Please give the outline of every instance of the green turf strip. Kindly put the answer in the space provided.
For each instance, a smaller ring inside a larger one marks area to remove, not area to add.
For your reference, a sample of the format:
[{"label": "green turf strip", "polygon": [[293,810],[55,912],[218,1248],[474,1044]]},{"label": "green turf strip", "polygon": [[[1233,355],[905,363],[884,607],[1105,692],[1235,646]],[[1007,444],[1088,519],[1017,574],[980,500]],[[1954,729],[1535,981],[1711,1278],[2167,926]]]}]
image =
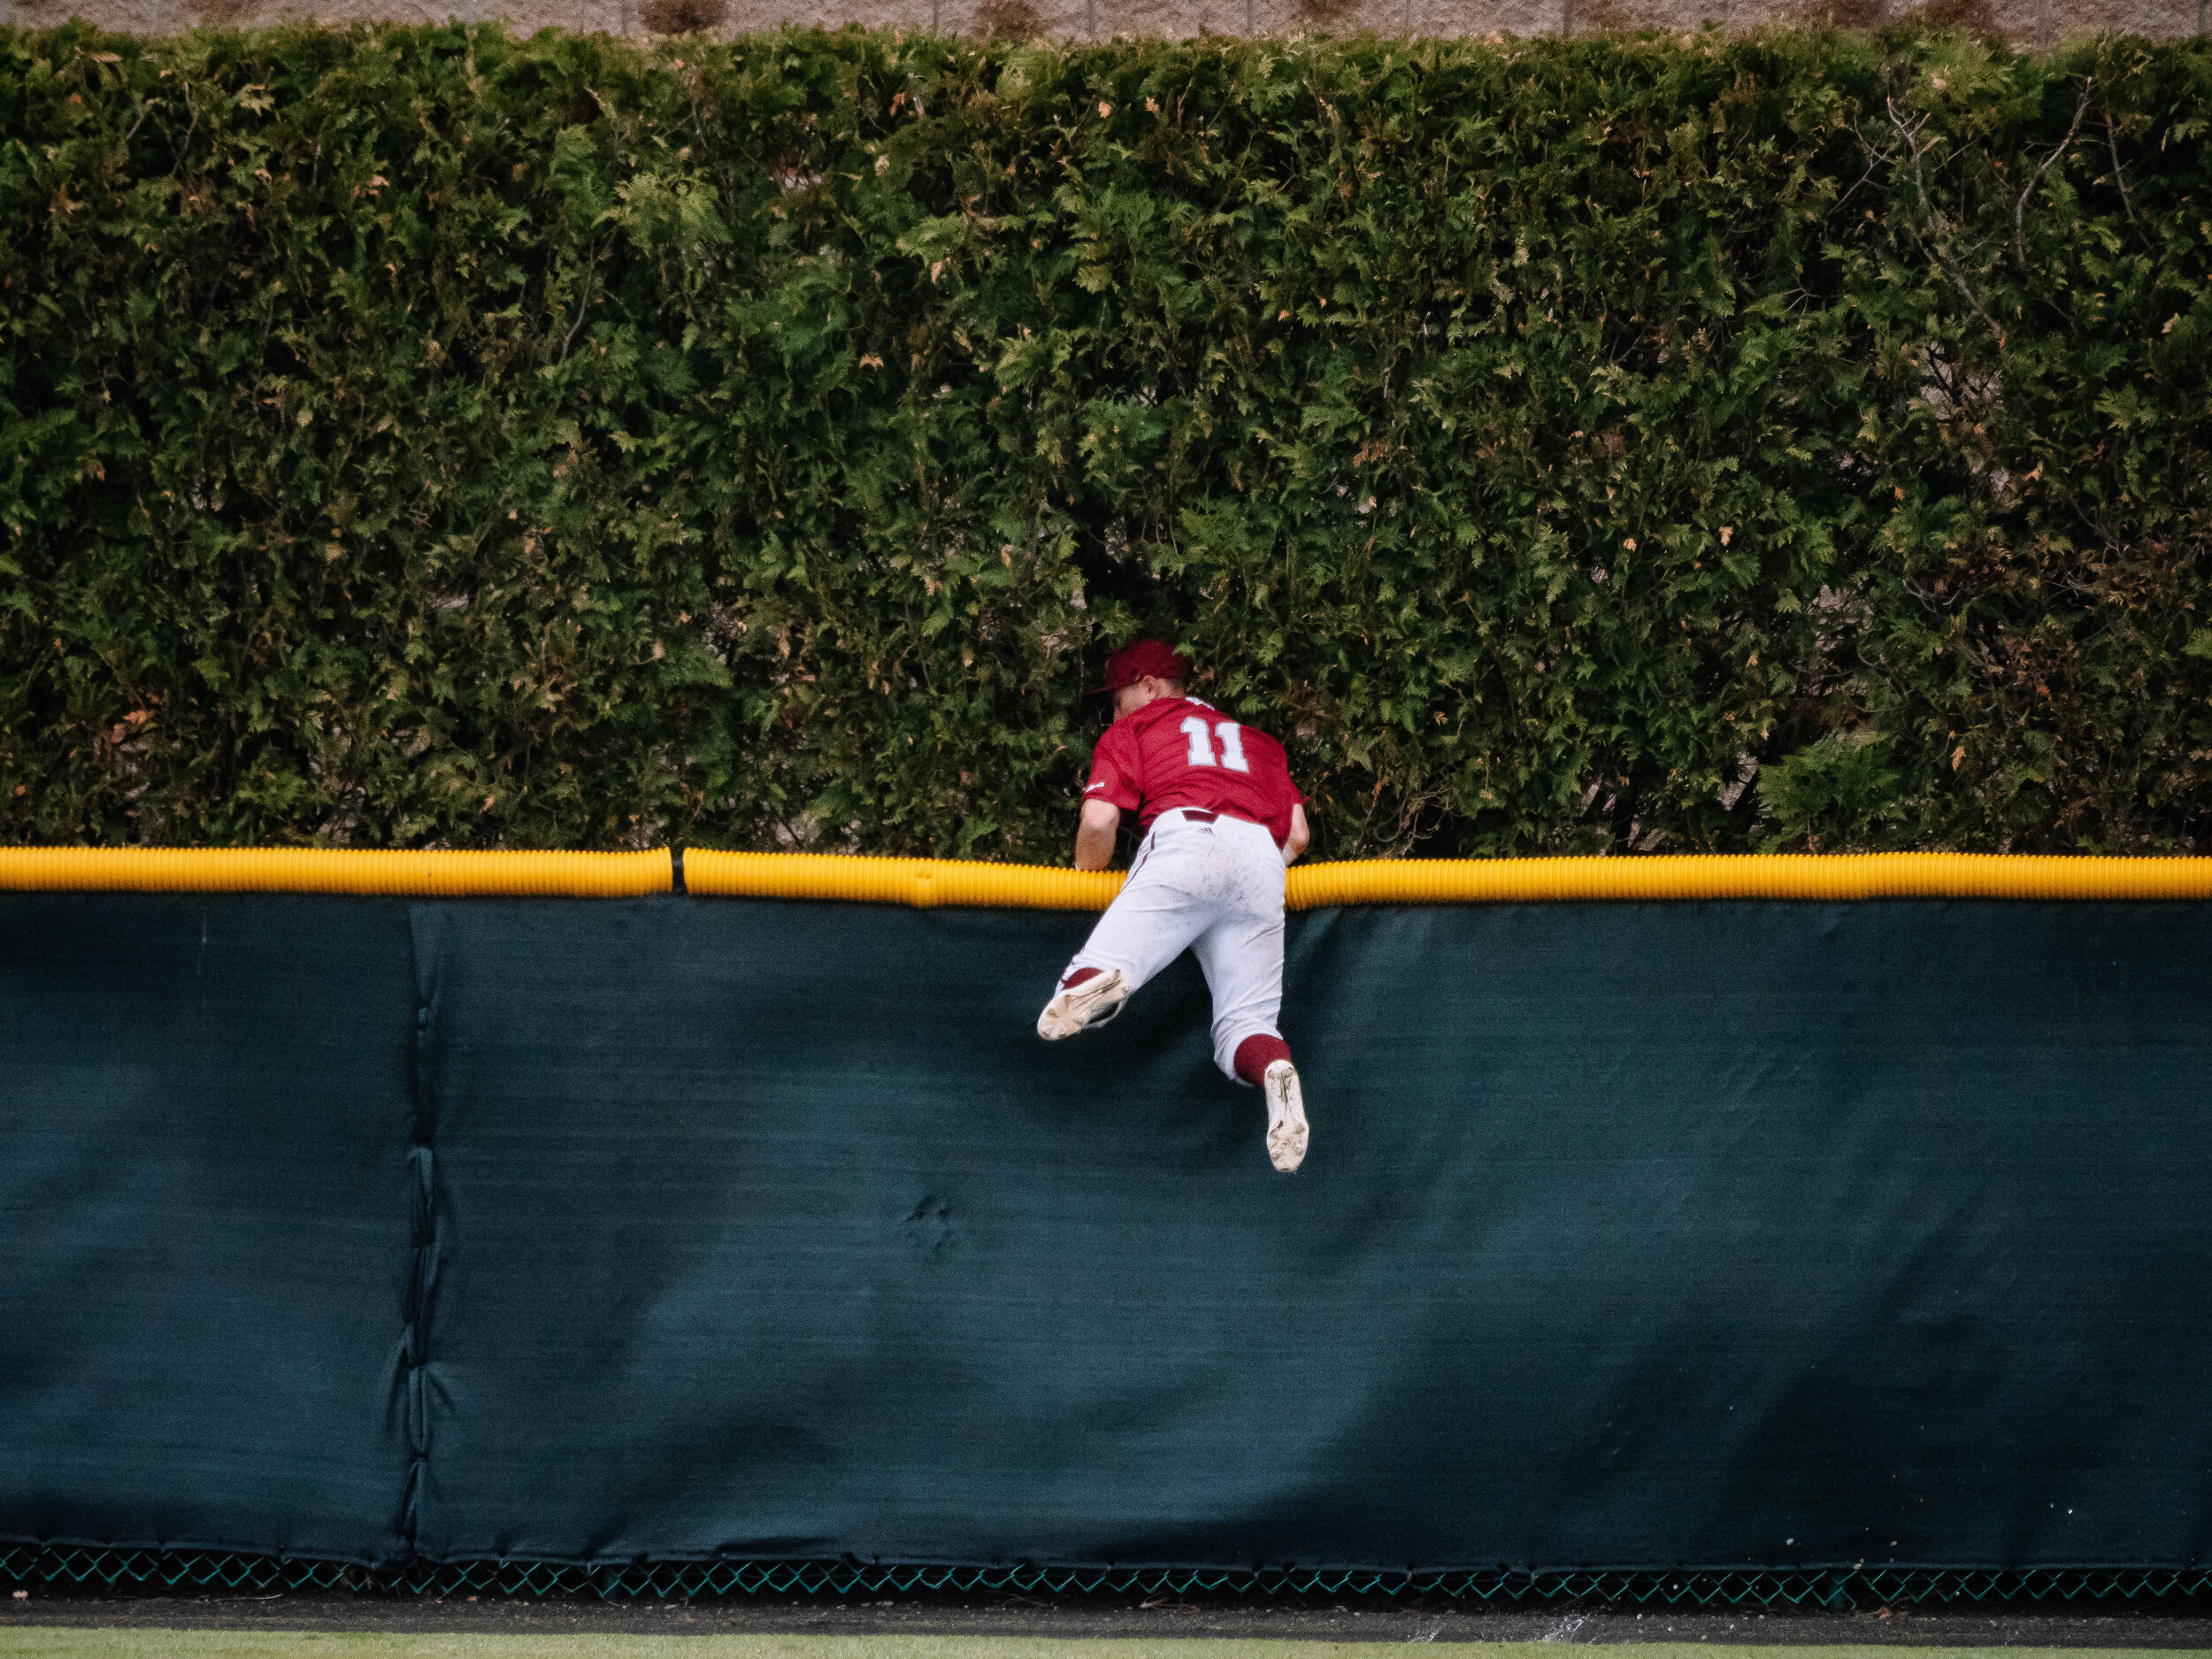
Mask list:
[{"label": "green turf strip", "polygon": [[[1377,1648],[1394,1643],[1302,1641],[1264,1639],[1056,1639],[994,1636],[742,1634],[699,1635],[430,1634],[306,1632],[188,1632],[148,1628],[20,1627],[0,1631],[0,1654],[46,1659],[138,1659],[142,1655],[188,1659],[245,1659],[326,1651],[390,1659],[521,1659],[525,1655],[556,1654],[562,1659],[628,1659],[680,1653],[687,1659],[1376,1659]],[[1873,1646],[1776,1646],[1759,1648],[1763,1659],[1893,1659],[1895,1649]],[[2018,1649],[1962,1647],[1915,1648],[1917,1659],[2019,1659]],[[1638,1659],[1712,1659],[1709,1644],[1631,1644]],[[1542,1643],[1448,1643],[1455,1655],[1538,1654]],[[2149,1649],[2039,1649],[2035,1659],[2108,1659]],[[2166,1650],[2159,1659],[2185,1659],[2192,1650]]]}]

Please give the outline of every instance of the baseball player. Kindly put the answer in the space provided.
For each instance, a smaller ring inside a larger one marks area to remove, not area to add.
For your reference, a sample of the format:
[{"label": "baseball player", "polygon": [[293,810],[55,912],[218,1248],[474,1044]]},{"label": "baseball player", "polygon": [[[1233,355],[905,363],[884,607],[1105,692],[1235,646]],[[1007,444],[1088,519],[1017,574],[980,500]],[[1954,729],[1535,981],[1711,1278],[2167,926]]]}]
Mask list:
[{"label": "baseball player", "polygon": [[1115,718],[1096,746],[1075,843],[1075,867],[1100,871],[1110,863],[1122,812],[1135,811],[1145,832],[1124,886],[1065,972],[1038,1022],[1045,1040],[1068,1038],[1115,1015],[1132,995],[1188,947],[1194,949],[1212,995],[1214,1054],[1223,1072],[1261,1089],[1268,1110],[1267,1148],[1276,1170],[1294,1172],[1305,1156],[1310,1133],[1297,1072],[1278,1027],[1283,972],[1285,871],[1310,841],[1302,803],[1279,743],[1186,694],[1189,664],[1162,641],[1141,638],[1111,656],[1102,691],[1113,695]]}]

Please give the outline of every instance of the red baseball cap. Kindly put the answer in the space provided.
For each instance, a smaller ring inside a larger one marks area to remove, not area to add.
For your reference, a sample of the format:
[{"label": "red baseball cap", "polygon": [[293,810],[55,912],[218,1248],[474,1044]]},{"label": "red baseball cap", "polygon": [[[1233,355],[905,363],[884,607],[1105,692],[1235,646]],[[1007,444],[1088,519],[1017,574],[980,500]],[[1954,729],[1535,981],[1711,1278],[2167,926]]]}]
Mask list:
[{"label": "red baseball cap", "polygon": [[1156,638],[1139,638],[1109,656],[1104,680],[1094,692],[1113,692],[1149,677],[1177,682],[1187,681],[1192,672],[1189,663],[1165,642]]}]

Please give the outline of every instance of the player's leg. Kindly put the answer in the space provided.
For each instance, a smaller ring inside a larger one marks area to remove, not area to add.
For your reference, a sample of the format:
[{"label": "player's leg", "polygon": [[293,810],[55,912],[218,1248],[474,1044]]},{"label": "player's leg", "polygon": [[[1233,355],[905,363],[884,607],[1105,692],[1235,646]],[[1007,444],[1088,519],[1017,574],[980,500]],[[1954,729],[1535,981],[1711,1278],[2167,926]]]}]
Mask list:
[{"label": "player's leg", "polygon": [[1279,896],[1271,904],[1263,895],[1257,902],[1218,918],[1192,942],[1214,1001],[1213,1041],[1216,1063],[1225,1074],[1262,1089],[1268,1113],[1267,1143],[1271,1163],[1285,1173],[1297,1169],[1310,1141],[1300,1080],[1279,1025],[1282,991],[1284,921]]},{"label": "player's leg", "polygon": [[1213,1054],[1218,1068],[1230,1078],[1257,1087],[1268,1064],[1291,1057],[1279,1029],[1284,934],[1283,918],[1234,914],[1220,918],[1194,941],[1193,948],[1213,997]]},{"label": "player's leg", "polygon": [[1213,910],[1164,878],[1173,861],[1147,857],[1138,865],[1070,964],[1038,1021],[1039,1034],[1051,1041],[1067,1037],[1114,1017],[1126,1000],[1184,950],[1211,918]]}]

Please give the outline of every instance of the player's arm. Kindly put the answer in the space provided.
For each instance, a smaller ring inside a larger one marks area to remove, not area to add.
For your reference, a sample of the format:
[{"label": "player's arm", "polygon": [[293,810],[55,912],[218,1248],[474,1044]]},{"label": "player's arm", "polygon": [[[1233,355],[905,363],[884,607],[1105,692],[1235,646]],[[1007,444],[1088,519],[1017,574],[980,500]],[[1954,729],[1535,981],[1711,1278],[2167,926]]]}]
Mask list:
[{"label": "player's arm", "polygon": [[1302,804],[1293,805],[1289,832],[1281,849],[1286,866],[1294,863],[1310,844],[1310,835]]},{"label": "player's arm", "polygon": [[1112,802],[1094,798],[1084,801],[1074,845],[1074,867],[1079,871],[1098,871],[1107,869],[1114,852],[1122,810]]}]

